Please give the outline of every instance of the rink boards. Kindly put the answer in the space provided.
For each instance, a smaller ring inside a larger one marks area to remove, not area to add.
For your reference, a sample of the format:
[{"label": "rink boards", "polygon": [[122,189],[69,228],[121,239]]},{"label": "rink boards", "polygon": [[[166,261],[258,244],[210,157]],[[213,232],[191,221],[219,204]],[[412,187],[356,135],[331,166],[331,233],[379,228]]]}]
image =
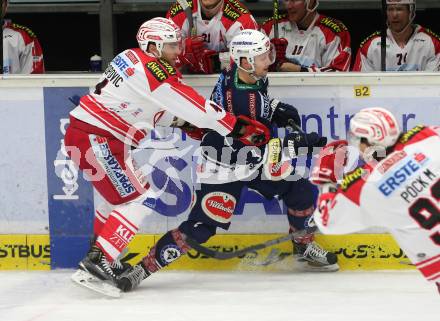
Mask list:
[{"label": "rink boards", "polygon": [[[101,200],[93,192],[90,185],[65,154],[63,137],[69,121],[68,114],[75,106],[80,96],[86,94],[99,78],[94,75],[46,75],[42,76],[17,76],[3,77],[0,82],[0,113],[2,120],[0,139],[2,149],[0,185],[0,269],[41,269],[74,267],[88,249],[94,208]],[[342,74],[296,75],[277,74],[270,77],[270,95],[297,107],[301,115],[303,130],[316,131],[332,140],[345,138],[350,117],[361,108],[375,106],[386,106],[396,114],[402,128],[407,129],[419,124],[440,124],[440,74]],[[149,133],[147,145],[153,149],[136,153],[138,160],[145,163],[151,185],[163,191],[155,207],[156,213],[148,217],[140,228],[140,234],[130,247],[132,253],[138,253],[132,260],[138,260],[154,242],[154,238],[177,226],[186,218],[190,208],[196,156],[193,152],[198,144],[179,131],[157,130]],[[286,207],[278,200],[266,200],[252,190],[245,189],[237,206],[230,231],[225,235],[218,235],[209,243],[225,251],[258,243],[287,232]],[[407,268],[404,255],[388,235],[383,235],[384,230],[369,230],[375,234],[334,237],[320,236],[319,241],[329,249],[339,253],[342,269]],[[223,262],[205,258],[197,253],[191,253],[173,267],[181,269],[217,269],[258,268],[251,261],[258,262],[267,251],[254,258],[238,259]],[[216,80],[215,76],[189,77],[187,82],[208,97]],[[286,256],[279,263],[266,267],[270,269],[288,267],[290,257]],[[307,176],[309,164],[297,164],[298,172]],[[286,243],[279,247],[283,253],[291,252],[291,245]],[[154,156],[156,163],[149,167],[148,161]],[[173,151],[169,146],[178,146]]]},{"label": "rink boards", "polygon": [[[338,254],[339,262],[342,270],[357,270],[409,269],[408,260],[391,236],[383,234],[358,234],[356,235],[332,236],[317,235],[317,240],[324,248]],[[239,270],[290,271],[296,268],[291,256],[292,245],[288,242],[256,252],[252,252],[240,257],[228,260],[216,260],[208,257],[196,251],[192,250],[168,268],[175,270]],[[14,270],[18,269],[41,270],[49,270],[51,265],[50,240],[49,235],[0,235],[0,270]],[[214,236],[205,246],[223,252],[229,252],[279,237],[282,234],[254,235],[231,234]],[[138,235],[130,244],[128,253],[126,254],[127,262],[135,264],[148,252],[161,235]],[[275,263],[267,265],[261,265],[272,249],[279,249],[281,260]]]}]

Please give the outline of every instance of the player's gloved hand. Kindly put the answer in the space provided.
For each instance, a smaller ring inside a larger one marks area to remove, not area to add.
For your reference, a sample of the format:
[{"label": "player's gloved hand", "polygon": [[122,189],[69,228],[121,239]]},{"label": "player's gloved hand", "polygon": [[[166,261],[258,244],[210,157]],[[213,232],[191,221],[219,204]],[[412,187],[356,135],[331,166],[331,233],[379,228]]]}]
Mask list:
[{"label": "player's gloved hand", "polygon": [[289,158],[295,158],[302,155],[309,155],[313,153],[314,147],[321,147],[325,146],[327,142],[327,137],[321,136],[315,132],[309,133],[305,133],[297,131],[293,131],[285,136],[283,142],[283,150],[287,151]]},{"label": "player's gloved hand", "polygon": [[179,56],[179,60],[181,61],[183,65],[187,65],[192,70],[199,70],[199,62],[201,58],[204,48],[204,42],[202,36],[196,36],[192,37],[185,38],[184,45],[184,50],[183,54]]},{"label": "player's gloved hand", "polygon": [[215,60],[218,61],[219,59],[219,53],[213,50],[204,49],[201,54],[201,56],[199,62],[199,72],[202,73],[207,74],[211,74],[215,72],[214,68],[215,64]]},{"label": "player's gloved hand", "polygon": [[274,46],[276,51],[276,56],[275,63],[271,65],[271,71],[278,71],[278,67],[283,63],[286,61],[286,51],[288,44],[288,40],[285,38],[273,38],[272,40],[271,38],[271,42]]},{"label": "player's gloved hand", "polygon": [[334,199],[337,195],[337,191],[336,187],[332,184],[325,184],[321,186],[320,194],[318,198],[318,210],[321,216],[320,219],[322,223],[323,227],[328,225],[330,211],[332,207],[333,209],[334,203]]},{"label": "player's gloved hand", "polygon": [[202,140],[202,139],[206,132],[206,129],[196,127],[191,125],[192,126],[186,126],[181,128],[187,135],[193,139],[198,140]]},{"label": "player's gloved hand", "polygon": [[337,140],[327,145],[320,151],[319,156],[312,170],[310,179],[313,183],[318,185],[322,184],[329,183],[335,184],[342,179],[343,175],[344,167],[346,164],[348,156],[347,148],[348,144],[346,140]]},{"label": "player's gloved hand", "polygon": [[240,115],[236,117],[237,120],[232,131],[230,135],[234,138],[239,140],[246,145],[251,145],[260,146],[265,144],[269,141],[270,137],[270,132],[267,126],[261,123],[246,116]]},{"label": "player's gloved hand", "polygon": [[270,104],[272,111],[272,122],[276,124],[279,127],[287,127],[292,125],[292,121],[296,126],[301,126],[301,122],[299,114],[297,109],[293,106],[289,104],[283,103],[276,99],[272,99]]}]

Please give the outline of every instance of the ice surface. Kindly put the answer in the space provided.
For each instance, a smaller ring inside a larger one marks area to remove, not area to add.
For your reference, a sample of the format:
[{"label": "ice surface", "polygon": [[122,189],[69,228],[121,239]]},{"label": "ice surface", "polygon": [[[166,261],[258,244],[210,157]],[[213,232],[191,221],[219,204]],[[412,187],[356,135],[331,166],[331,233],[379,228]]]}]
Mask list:
[{"label": "ice surface", "polygon": [[440,297],[433,285],[425,281],[417,271],[381,272],[293,273],[215,272],[159,272],[143,282],[135,292],[125,294],[119,299],[106,298],[75,285],[69,279],[74,270],[57,270],[49,272],[32,272],[0,271],[0,321],[181,321],[325,321],[393,321],[407,321],[440,320]]}]

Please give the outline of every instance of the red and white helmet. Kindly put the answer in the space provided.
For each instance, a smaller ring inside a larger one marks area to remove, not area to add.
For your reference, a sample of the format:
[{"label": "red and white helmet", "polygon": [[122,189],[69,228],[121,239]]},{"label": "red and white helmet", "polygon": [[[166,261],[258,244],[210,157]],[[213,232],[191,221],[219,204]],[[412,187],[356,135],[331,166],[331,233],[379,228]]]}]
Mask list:
[{"label": "red and white helmet", "polygon": [[357,139],[364,138],[373,146],[380,146],[386,148],[395,144],[400,134],[400,128],[393,114],[384,108],[378,107],[371,108],[365,108],[356,113],[350,122],[350,136]]},{"label": "red and white helmet", "polygon": [[159,53],[159,57],[163,56],[162,55],[162,51],[164,43],[173,43],[177,42],[179,43],[182,41],[181,30],[172,20],[160,17],[156,17],[143,23],[139,29],[136,37],[140,48],[145,52],[147,52],[149,42],[150,43],[154,43]]},{"label": "red and white helmet", "polygon": [[305,0],[305,4],[306,10],[310,13],[314,11],[318,8],[319,4],[319,0],[316,0],[315,5],[314,7],[310,8],[310,4],[311,0]]}]

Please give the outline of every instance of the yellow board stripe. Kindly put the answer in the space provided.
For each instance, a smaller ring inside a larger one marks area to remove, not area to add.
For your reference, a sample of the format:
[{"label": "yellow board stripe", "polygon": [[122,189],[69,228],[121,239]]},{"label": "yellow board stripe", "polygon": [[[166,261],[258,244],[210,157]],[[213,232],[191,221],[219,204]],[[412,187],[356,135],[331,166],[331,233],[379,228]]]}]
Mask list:
[{"label": "yellow board stripe", "polygon": [[[327,250],[337,253],[341,270],[364,270],[403,269],[414,268],[407,264],[401,264],[409,261],[391,236],[386,234],[355,234],[333,236],[316,235],[316,241]],[[168,269],[177,270],[229,270],[274,271],[289,271],[295,269],[295,263],[292,258],[292,246],[290,241],[273,247],[256,252],[247,254],[244,258],[236,258],[228,260],[218,260],[207,257],[191,249],[188,254],[172,264]],[[0,235],[0,270],[50,270],[50,240],[49,235]],[[214,249],[222,251],[233,251],[278,237],[283,234],[245,235],[230,234],[226,235],[217,235],[210,239],[205,245]],[[129,246],[130,263],[136,265],[162,235],[137,235]],[[265,266],[258,266],[274,248],[279,249],[284,259],[271,265]]]}]

